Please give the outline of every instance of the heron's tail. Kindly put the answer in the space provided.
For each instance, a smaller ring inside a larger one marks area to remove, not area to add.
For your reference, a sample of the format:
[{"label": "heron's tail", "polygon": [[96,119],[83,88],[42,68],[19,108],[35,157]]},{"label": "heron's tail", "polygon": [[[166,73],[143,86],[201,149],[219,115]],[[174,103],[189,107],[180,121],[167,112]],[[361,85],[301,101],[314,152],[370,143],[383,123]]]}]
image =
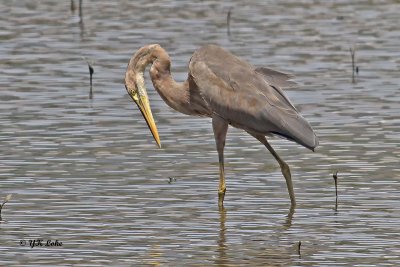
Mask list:
[{"label": "heron's tail", "polygon": [[312,138],[306,142],[303,140],[289,136],[283,134],[278,132],[273,132],[273,134],[285,139],[287,139],[291,141],[293,141],[313,151],[314,152],[316,147],[319,145],[319,141],[317,136],[316,136],[314,132],[313,133],[313,138]]},{"label": "heron's tail", "polygon": [[279,131],[271,132],[274,134],[284,138],[295,142],[313,151],[318,146],[319,142],[318,138],[315,133],[311,126],[303,117],[299,115],[296,119],[291,120],[287,123],[285,128],[281,129]]}]

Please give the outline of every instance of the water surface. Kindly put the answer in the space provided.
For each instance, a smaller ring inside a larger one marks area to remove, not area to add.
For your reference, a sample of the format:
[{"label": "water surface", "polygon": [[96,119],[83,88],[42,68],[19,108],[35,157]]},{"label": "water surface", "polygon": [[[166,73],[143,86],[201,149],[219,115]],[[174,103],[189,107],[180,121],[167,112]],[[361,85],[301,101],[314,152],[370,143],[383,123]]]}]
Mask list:
[{"label": "water surface", "polygon": [[[400,59],[399,3],[390,1],[281,2],[202,1],[197,3],[174,1],[121,1],[83,1],[83,23],[79,22],[78,9],[71,13],[69,1],[0,1],[0,199],[12,192],[13,199],[4,206],[0,228],[0,266],[30,266],[34,264],[58,266],[211,266],[400,266],[400,181],[400,115],[399,72]],[[230,128],[225,153],[226,160],[227,192],[224,210],[219,211],[217,205],[218,165],[210,119],[189,117],[171,110],[154,91],[147,74],[147,85],[163,148],[157,148],[140,113],[127,95],[123,83],[125,69],[130,57],[139,47],[151,43],[159,43],[170,53],[175,80],[183,81],[187,76],[187,64],[194,50],[206,43],[217,43],[257,66],[268,66],[296,74],[300,88],[285,90],[290,98],[315,129],[321,144],[314,153],[294,143],[275,138],[270,142],[291,167],[298,205],[294,214],[290,214],[286,186],[277,163],[261,144],[240,130]],[[20,240],[38,239],[62,241],[62,247],[38,247],[20,246]],[[360,73],[352,84],[350,48],[354,45]],[[84,57],[94,62],[93,99],[89,99],[89,73]],[[339,195],[336,211],[332,173],[339,170]],[[226,14],[232,6],[231,35],[227,37]],[[297,249],[299,240],[301,244],[300,256]]]}]

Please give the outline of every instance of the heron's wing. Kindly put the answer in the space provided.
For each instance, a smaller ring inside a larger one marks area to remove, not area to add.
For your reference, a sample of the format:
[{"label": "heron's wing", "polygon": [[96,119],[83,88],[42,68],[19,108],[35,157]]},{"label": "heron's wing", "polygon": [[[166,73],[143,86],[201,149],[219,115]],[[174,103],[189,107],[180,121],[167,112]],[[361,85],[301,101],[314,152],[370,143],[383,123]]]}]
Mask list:
[{"label": "heron's wing", "polygon": [[263,67],[259,67],[255,69],[256,72],[262,74],[263,77],[266,82],[276,90],[288,103],[296,110],[296,109],[284,92],[281,88],[287,88],[296,87],[297,83],[289,80],[295,77],[294,76],[294,75],[277,71],[269,68]]},{"label": "heron's wing", "polygon": [[314,148],[316,145],[316,138],[314,133],[307,121],[300,115],[284,93],[279,87],[272,85],[248,63],[238,58],[220,47],[213,45],[207,45],[196,51],[192,57],[189,65],[190,75],[197,87],[198,92],[214,112],[228,121],[233,125],[249,131],[266,134],[271,133],[279,135],[295,141],[309,148]]},{"label": "heron's wing", "polygon": [[291,81],[295,76],[291,74],[282,72],[272,69],[264,67],[259,67],[255,69],[255,71],[263,75],[264,79],[271,85],[281,88],[287,88],[296,87],[297,83],[293,81]]}]

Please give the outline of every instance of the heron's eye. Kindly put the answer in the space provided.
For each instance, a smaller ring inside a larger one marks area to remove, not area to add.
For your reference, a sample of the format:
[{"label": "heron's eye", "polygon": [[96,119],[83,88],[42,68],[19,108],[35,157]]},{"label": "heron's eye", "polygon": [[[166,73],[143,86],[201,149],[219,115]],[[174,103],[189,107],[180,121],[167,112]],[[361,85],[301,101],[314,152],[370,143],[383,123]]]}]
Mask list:
[{"label": "heron's eye", "polygon": [[125,87],[128,93],[131,97],[133,100],[138,101],[139,97],[137,92],[136,90],[132,90],[129,86],[125,85]]},{"label": "heron's eye", "polygon": [[130,91],[130,95],[134,101],[138,101],[139,99],[139,97],[137,93],[138,92]]}]

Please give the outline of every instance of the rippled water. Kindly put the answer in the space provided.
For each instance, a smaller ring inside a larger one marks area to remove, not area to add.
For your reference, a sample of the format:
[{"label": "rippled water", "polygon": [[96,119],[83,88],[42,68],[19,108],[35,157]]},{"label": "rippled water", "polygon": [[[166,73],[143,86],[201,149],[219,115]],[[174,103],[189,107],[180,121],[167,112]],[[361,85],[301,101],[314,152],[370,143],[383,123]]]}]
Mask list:
[{"label": "rippled water", "polygon": [[[83,1],[83,23],[79,23],[78,9],[71,13],[69,1],[0,1],[0,198],[13,193],[12,199],[3,208],[0,226],[0,266],[29,266],[36,264],[87,266],[211,266],[400,266],[400,166],[400,104],[399,83],[400,55],[399,2],[395,1],[276,2],[208,1],[182,3],[178,1],[121,1]],[[183,81],[186,77],[188,60],[195,49],[206,43],[216,43],[256,65],[264,65],[295,73],[301,86],[287,91],[288,95],[314,127],[320,139],[320,145],[314,153],[286,140],[274,139],[270,142],[291,167],[298,204],[294,214],[290,213],[286,186],[278,165],[262,145],[242,131],[231,128],[228,134],[226,153],[227,192],[224,211],[217,208],[218,165],[210,120],[185,116],[170,109],[153,90],[149,78],[147,84],[163,147],[157,148],[140,113],[127,96],[122,82],[129,57],[139,48],[148,43],[160,43],[171,55],[175,79]],[[21,240],[57,240],[63,243],[61,247],[38,247],[20,246]],[[356,45],[356,59],[360,72],[352,84],[350,48]],[[83,56],[94,64],[93,99],[89,99],[88,67]],[[335,210],[335,193],[332,172],[338,170],[338,206]],[[227,36],[226,13],[232,8],[230,37]]]}]

